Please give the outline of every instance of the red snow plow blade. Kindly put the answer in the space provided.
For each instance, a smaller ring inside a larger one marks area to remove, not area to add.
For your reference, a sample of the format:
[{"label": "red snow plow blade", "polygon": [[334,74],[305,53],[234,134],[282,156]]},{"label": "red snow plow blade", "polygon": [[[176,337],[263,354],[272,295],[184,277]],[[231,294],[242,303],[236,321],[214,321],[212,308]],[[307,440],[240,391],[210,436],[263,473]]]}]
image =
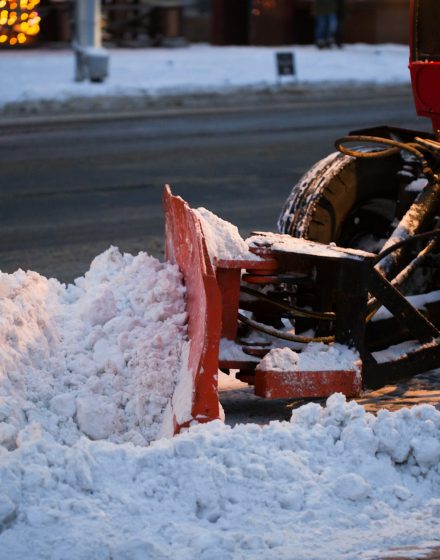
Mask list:
[{"label": "red snow plow blade", "polygon": [[[357,396],[361,388],[361,380],[358,367],[354,365],[351,370],[307,371],[270,370],[261,366],[260,359],[270,351],[270,344],[266,341],[258,343],[245,342],[239,338],[238,330],[243,328],[239,321],[241,283],[260,286],[271,285],[278,280],[279,261],[265,248],[259,251],[261,257],[257,260],[216,260],[214,267],[208,253],[202,226],[197,215],[184,200],[172,194],[167,185],[164,191],[164,199],[166,242],[166,256],[168,260],[177,264],[182,272],[187,291],[188,333],[190,342],[189,355],[184,373],[186,377],[177,389],[170,404],[172,411],[174,434],[194,422],[206,422],[221,417],[218,393],[218,370],[238,370],[237,377],[255,386],[255,393],[259,396],[269,398],[289,398],[326,397],[335,392],[341,392],[348,396]],[[221,340],[233,345],[236,354],[222,356],[219,349]],[[256,310],[262,307],[257,300]]]},{"label": "red snow plow blade", "polygon": [[[388,281],[377,268],[382,258],[397,250],[392,246],[379,255],[295,238],[285,234],[256,233],[248,241],[246,258],[223,258],[209,254],[202,222],[195,210],[165,187],[164,202],[166,229],[166,257],[180,267],[187,290],[189,353],[183,362],[181,379],[169,404],[167,433],[176,433],[195,422],[203,423],[222,417],[218,391],[218,371],[236,371],[236,377],[254,387],[256,396],[275,399],[325,398],[338,391],[350,398],[358,396],[364,386],[378,387],[436,367],[440,364],[440,333],[435,325],[439,317],[440,297],[437,292],[408,299],[400,290],[398,283]],[[440,231],[435,230],[403,242],[407,246],[415,240],[440,236]],[[405,341],[405,345],[390,353],[390,335],[396,344]],[[376,312],[385,307],[388,311],[371,321]]]},{"label": "red snow plow blade", "polygon": [[181,198],[172,195],[169,188],[165,186],[163,198],[165,217],[166,259],[178,265],[183,275],[187,293],[188,335],[190,342],[187,363],[183,365],[182,382],[178,384],[170,404],[173,426],[168,428],[168,432],[177,433],[192,422],[204,422],[220,418],[220,408],[217,383],[218,360],[221,320],[221,300],[214,271],[209,260],[206,245],[197,216]]}]

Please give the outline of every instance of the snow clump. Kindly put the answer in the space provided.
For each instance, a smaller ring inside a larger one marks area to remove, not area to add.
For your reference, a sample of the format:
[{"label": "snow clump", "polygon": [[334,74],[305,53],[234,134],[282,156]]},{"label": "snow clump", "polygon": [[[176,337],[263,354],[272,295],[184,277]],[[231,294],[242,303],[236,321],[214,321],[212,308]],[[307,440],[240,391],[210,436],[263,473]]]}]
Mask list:
[{"label": "snow clump", "polygon": [[257,368],[266,371],[278,371],[282,372],[297,371],[330,371],[335,370],[354,371],[358,371],[360,367],[360,359],[358,353],[344,345],[338,343],[328,344],[314,342],[306,345],[303,351],[299,353],[288,347],[277,348],[270,350],[260,362]]},{"label": "snow clump", "polygon": [[201,207],[194,211],[201,223],[209,255],[212,263],[215,264],[215,260],[261,260],[258,256],[249,251],[249,247],[240,234],[237,227],[229,222],[224,220],[205,208]]},{"label": "snow clump", "polygon": [[113,247],[93,260],[89,272],[67,287],[52,279],[47,279],[34,272],[17,271],[13,274],[0,273],[0,445],[10,450],[15,449],[20,431],[33,424],[38,425],[61,444],[71,445],[84,435],[94,440],[101,439],[145,445],[155,438],[161,426],[162,414],[178,378],[181,362],[180,358],[186,341],[186,313],[181,275],[176,266],[162,263],[144,253],[134,257]]}]

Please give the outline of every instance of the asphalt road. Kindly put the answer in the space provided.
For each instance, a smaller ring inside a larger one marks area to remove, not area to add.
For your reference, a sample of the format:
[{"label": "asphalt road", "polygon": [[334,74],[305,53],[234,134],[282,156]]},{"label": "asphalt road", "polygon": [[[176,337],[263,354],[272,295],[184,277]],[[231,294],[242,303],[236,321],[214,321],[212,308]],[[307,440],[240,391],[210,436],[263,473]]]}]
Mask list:
[{"label": "asphalt road", "polygon": [[114,244],[131,253],[143,250],[161,258],[163,245],[162,186],[167,183],[193,206],[204,206],[239,226],[243,236],[254,230],[274,230],[280,208],[295,182],[312,164],[332,151],[334,139],[351,130],[385,123],[403,127],[429,129],[429,123],[415,117],[410,91],[357,91],[356,94],[304,97],[291,103],[260,104],[168,111],[94,120],[93,115],[64,122],[52,122],[3,126],[0,134],[1,204],[0,268],[9,273],[20,267],[68,281],[85,272],[94,256]]}]

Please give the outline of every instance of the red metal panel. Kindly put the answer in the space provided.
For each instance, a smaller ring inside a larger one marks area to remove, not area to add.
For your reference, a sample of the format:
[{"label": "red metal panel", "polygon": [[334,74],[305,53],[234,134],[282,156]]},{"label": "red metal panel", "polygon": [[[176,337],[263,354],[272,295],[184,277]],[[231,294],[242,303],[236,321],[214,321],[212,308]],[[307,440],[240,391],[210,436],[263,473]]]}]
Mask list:
[{"label": "red metal panel", "polygon": [[440,52],[436,52],[439,46],[438,35],[438,21],[440,9],[437,2],[423,0],[410,0],[410,20],[409,24],[410,46],[410,70],[413,93],[417,114],[431,119],[435,133],[440,130]]},{"label": "red metal panel", "polygon": [[207,422],[220,417],[220,410],[217,379],[219,346],[221,323],[221,300],[214,272],[208,254],[198,219],[183,199],[173,195],[167,185],[164,190],[163,200],[165,213],[166,255],[167,259],[177,264],[182,272],[187,292],[188,334],[190,342],[190,349],[188,361],[188,375],[192,375],[191,418],[180,424],[175,414],[175,434],[192,421]]},{"label": "red metal panel", "polygon": [[257,369],[255,373],[255,395],[271,399],[282,398],[312,398],[327,397],[334,393],[338,392],[350,397],[354,397],[359,395],[362,387],[362,383],[360,373],[353,371],[295,371],[290,372],[272,371],[262,371]]},{"label": "red metal panel", "polygon": [[432,120],[434,132],[440,130],[440,62],[418,62],[410,62],[410,68],[413,92],[417,113],[422,116],[428,117]]},{"label": "red metal panel", "polygon": [[[241,274],[243,269],[253,270],[255,274],[270,274],[277,270],[278,262],[274,259],[269,257],[261,260],[227,260],[221,259],[217,261],[217,269],[216,276],[221,295],[222,305],[222,337],[231,340],[235,340],[237,332],[238,322],[237,318],[239,307]],[[264,277],[263,283],[267,283],[267,277]]]},{"label": "red metal panel", "polygon": [[234,269],[220,268],[217,271],[217,281],[221,293],[222,305],[222,337],[233,341],[236,337],[238,324],[237,317],[239,306],[240,290],[241,268]]}]

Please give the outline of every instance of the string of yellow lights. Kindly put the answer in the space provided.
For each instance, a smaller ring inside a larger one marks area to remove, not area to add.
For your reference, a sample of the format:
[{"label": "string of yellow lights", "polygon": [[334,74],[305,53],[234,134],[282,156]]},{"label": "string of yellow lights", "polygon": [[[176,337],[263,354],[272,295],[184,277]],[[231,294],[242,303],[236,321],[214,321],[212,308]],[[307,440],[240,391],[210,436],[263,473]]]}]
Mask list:
[{"label": "string of yellow lights", "polygon": [[38,13],[35,9],[41,0],[0,0],[0,45],[10,45],[8,46],[22,45],[28,42],[30,38],[36,36],[40,30],[40,23],[41,19]]}]

